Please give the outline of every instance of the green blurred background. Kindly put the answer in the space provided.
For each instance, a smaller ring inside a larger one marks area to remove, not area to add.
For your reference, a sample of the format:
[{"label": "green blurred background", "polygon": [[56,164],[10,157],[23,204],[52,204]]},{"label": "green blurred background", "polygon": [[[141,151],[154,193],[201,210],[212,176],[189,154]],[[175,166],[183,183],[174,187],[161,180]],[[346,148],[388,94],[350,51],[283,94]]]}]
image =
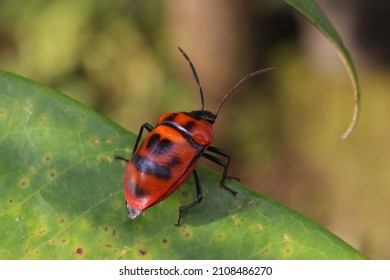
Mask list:
[{"label": "green blurred background", "polygon": [[233,158],[231,174],[240,177],[243,183],[260,192],[269,195],[318,222],[372,259],[389,259],[390,215],[390,150],[387,145],[390,138],[390,125],[389,94],[390,38],[386,30],[390,23],[390,4],[387,0],[375,1],[318,1],[337,29],[354,58],[361,81],[363,95],[361,117],[357,128],[347,140],[341,140],[341,135],[347,127],[352,115],[352,86],[336,52],[317,30],[279,1],[232,0],[166,1],[116,0],[107,1],[77,0],[34,0],[26,1],[0,0],[0,69],[10,71],[48,85],[78,100],[135,133],[143,122],[154,124],[160,114],[173,111],[189,111],[199,109],[200,104],[196,86],[188,65],[175,47],[181,46],[191,58],[199,74],[205,94],[206,109],[214,111],[224,94],[237,81],[247,73],[261,68],[276,67],[273,71],[252,79],[240,88],[225,104],[214,127],[215,145],[231,152]]}]

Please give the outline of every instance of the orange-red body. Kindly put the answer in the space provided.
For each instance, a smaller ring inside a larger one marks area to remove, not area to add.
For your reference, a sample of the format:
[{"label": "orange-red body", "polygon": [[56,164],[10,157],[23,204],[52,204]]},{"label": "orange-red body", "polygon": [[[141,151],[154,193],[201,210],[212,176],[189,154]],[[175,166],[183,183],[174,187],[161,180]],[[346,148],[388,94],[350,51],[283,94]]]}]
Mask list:
[{"label": "orange-red body", "polygon": [[212,124],[215,119],[213,114],[207,111],[194,111],[190,113],[181,112],[177,113],[166,113],[159,118],[157,126],[150,132],[142,143],[135,151],[128,163],[125,174],[124,183],[124,193],[129,216],[133,219],[140,214],[143,210],[160,202],[173,192],[185,181],[195,168],[197,161],[204,151],[212,143]]}]

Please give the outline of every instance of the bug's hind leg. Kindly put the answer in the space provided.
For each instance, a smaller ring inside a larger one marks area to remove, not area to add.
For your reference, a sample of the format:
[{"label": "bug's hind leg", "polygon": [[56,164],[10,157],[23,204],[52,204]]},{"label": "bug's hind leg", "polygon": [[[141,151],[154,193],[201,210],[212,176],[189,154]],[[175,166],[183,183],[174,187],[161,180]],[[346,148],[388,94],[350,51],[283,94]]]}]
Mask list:
[{"label": "bug's hind leg", "polygon": [[179,227],[181,222],[183,211],[193,207],[194,206],[200,203],[203,197],[202,191],[200,183],[196,170],[194,170],[193,173],[195,180],[195,184],[196,188],[197,196],[195,200],[187,204],[183,205],[179,207],[179,216],[176,224],[174,225]]}]

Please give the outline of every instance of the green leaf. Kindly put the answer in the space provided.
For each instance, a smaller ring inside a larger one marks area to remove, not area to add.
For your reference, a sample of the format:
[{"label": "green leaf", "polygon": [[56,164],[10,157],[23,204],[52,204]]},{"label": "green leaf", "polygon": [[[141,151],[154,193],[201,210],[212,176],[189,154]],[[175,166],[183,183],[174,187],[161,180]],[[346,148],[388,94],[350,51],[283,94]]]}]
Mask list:
[{"label": "green leaf", "polygon": [[75,101],[49,88],[6,72],[0,72],[0,168],[0,259],[363,259],[363,255],[325,229],[276,201],[252,191],[231,179],[227,184],[239,192],[236,197],[217,187],[219,175],[203,167],[198,168],[204,192],[203,202],[185,212],[181,228],[174,226],[178,214],[177,207],[192,200],[195,195],[193,178],[189,179],[179,190],[159,204],[150,208],[141,216],[133,220],[128,218],[125,210],[122,186],[125,167],[122,161],[113,160],[113,155],[130,156],[135,136],[122,128]]},{"label": "green leaf", "polygon": [[293,8],[320,30],[329,40],[335,47],[347,70],[353,86],[354,102],[354,109],[352,119],[349,126],[342,136],[343,139],[346,139],[357,125],[360,104],[360,88],[358,76],[352,59],[348,51],[344,45],[340,37],[326,16],[322,11],[318,5],[314,0],[282,0]]}]

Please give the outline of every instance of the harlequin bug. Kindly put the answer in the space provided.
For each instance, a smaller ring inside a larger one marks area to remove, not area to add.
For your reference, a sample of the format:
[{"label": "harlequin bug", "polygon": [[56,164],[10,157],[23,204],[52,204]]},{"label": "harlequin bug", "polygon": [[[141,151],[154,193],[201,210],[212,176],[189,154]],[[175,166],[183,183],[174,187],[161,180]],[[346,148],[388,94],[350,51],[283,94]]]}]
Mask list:
[{"label": "harlequin bug", "polygon": [[[235,89],[248,78],[270,70],[270,68],[256,71],[245,76],[225,95],[218,107],[215,114],[205,110],[203,92],[197,73],[190,59],[182,49],[178,48],[189,64],[197,84],[201,102],[201,110],[186,112],[166,113],[159,117],[156,127],[154,127],[148,123],[142,125],[135,143],[132,156],[130,161],[118,155],[114,158],[126,161],[127,165],[124,178],[124,195],[128,216],[133,219],[140,215],[144,210],[162,201],[172,193],[192,174],[194,175],[197,196],[195,200],[179,207],[179,215],[176,225],[180,226],[183,211],[200,203],[203,197],[201,185],[195,167],[199,158],[203,157],[224,168],[219,182],[222,187],[230,192],[235,196],[237,192],[225,185],[225,179],[229,178],[228,173],[230,158],[229,153],[212,145],[212,127],[224,102]],[[145,129],[150,132],[140,145],[140,140]],[[217,156],[224,158],[220,160]]]}]

